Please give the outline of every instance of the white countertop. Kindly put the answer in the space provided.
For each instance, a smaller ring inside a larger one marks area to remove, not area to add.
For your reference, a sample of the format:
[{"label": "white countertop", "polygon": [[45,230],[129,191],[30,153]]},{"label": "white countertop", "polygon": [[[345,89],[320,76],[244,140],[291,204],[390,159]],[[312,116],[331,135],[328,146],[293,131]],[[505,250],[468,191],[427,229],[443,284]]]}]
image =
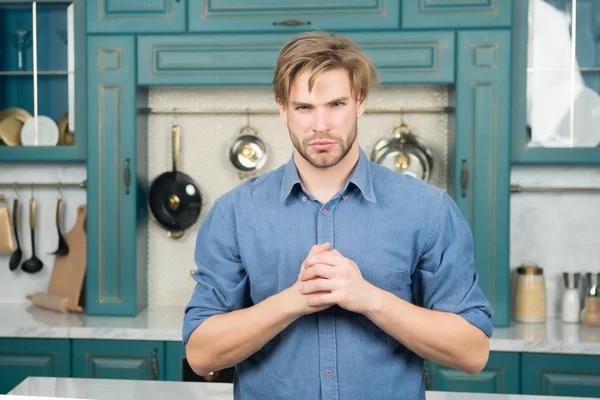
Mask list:
[{"label": "white countertop", "polygon": [[[172,398],[180,400],[194,399],[199,400],[233,400],[233,384],[219,383],[149,381],[101,379],[65,378],[49,378],[31,377],[25,379],[6,396],[42,396],[56,398],[114,400],[129,399],[157,399]],[[492,394],[426,391],[426,400],[463,400],[468,399],[491,400],[585,400],[582,398],[566,397]]]},{"label": "white countertop", "polygon": [[[35,338],[105,339],[132,340],[181,341],[181,335],[184,307],[172,306],[150,307],[144,310],[134,317],[90,316],[83,314],[65,314],[39,308],[28,303],[0,304],[0,337]],[[543,324],[528,324],[512,323],[510,327],[495,329],[490,345],[492,351],[576,354],[600,355],[600,327],[588,327],[581,324],[564,324],[556,319]]]}]

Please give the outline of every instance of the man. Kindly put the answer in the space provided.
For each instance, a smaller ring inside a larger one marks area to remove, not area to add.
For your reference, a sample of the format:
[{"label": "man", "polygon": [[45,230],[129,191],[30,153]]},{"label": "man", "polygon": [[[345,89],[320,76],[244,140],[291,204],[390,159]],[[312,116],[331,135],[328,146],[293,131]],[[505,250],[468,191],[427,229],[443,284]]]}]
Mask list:
[{"label": "man", "polygon": [[370,162],[357,141],[357,120],[364,112],[368,90],[375,77],[374,67],[358,47],[344,37],[308,32],[288,42],[279,53],[273,83],[276,100],[294,147],[292,157],[286,165],[245,182],[217,200],[203,222],[198,235],[195,256],[197,285],[185,312],[183,334],[189,364],[200,375],[235,365],[234,392],[236,399],[424,399],[423,359],[433,360],[472,374],[479,373],[487,361],[492,330],[489,305],[478,286],[478,277],[473,267],[472,232],[452,200],[442,191],[412,177],[402,175]]}]

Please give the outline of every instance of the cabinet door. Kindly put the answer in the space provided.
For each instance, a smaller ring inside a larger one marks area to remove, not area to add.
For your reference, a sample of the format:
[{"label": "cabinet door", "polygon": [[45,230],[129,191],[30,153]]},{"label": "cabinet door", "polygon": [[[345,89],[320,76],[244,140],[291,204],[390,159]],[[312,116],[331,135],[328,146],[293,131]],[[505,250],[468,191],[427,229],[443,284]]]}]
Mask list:
[{"label": "cabinet door", "polygon": [[427,363],[427,372],[430,378],[427,390],[459,392],[495,393],[516,394],[520,393],[519,383],[520,379],[520,353],[490,353],[488,361],[484,369],[478,375],[470,375],[465,373],[443,365],[429,361]]},{"label": "cabinet door", "polygon": [[165,373],[164,352],[164,342],[148,341],[86,340],[73,340],[73,352],[72,365],[73,377],[84,378],[149,380],[164,380]]},{"label": "cabinet door", "polygon": [[7,339],[0,339],[0,394],[6,394],[21,382],[29,376],[58,377],[70,377],[70,347],[68,339],[17,339],[9,338]]},{"label": "cabinet door", "polygon": [[523,353],[522,358],[522,393],[527,394],[560,396],[589,397],[597,398],[600,394],[600,356],[565,355],[555,354],[545,354]]},{"label": "cabinet door", "polygon": [[512,0],[403,0],[402,5],[402,29],[427,28],[467,28],[479,27],[483,28],[490,27],[511,27]]},{"label": "cabinet door", "polygon": [[[281,46],[294,34],[256,34],[252,35],[230,34],[216,35],[158,36],[143,36],[138,38],[138,85],[271,85],[273,77],[273,68]],[[357,42],[377,67],[380,81],[385,84],[420,83],[454,83],[454,33],[446,31],[418,32],[357,33],[346,35],[351,39]]]},{"label": "cabinet door", "polygon": [[506,30],[458,32],[458,49],[456,99],[457,108],[456,123],[454,198],[473,231],[475,267],[479,274],[479,285],[490,302],[493,312],[492,322],[497,326],[508,326],[509,320],[509,231],[510,143],[509,118],[510,64],[510,31]]},{"label": "cabinet door", "polygon": [[400,25],[399,1],[371,0],[322,0],[318,2],[299,2],[295,0],[255,0],[251,1],[241,0],[189,0],[189,14],[188,21],[190,31],[202,32],[209,31],[235,32],[239,31],[254,32],[295,32],[315,29],[329,31],[365,29],[371,30],[398,29]]},{"label": "cabinet door", "polygon": [[183,381],[184,371],[183,372],[184,361],[186,357],[185,345],[180,342],[166,342],[166,346],[165,365],[166,371],[165,376],[167,381]]},{"label": "cabinet door", "polygon": [[149,32],[184,32],[186,28],[185,16],[186,6],[186,1],[180,0],[89,0],[87,8],[87,32],[94,33],[111,33],[124,32],[128,33]]},{"label": "cabinet door", "polygon": [[144,127],[140,125],[140,133],[136,131],[135,38],[131,36],[88,37],[88,162],[87,166],[88,182],[88,205],[87,228],[88,244],[86,286],[86,313],[98,315],[134,315],[146,305],[147,246],[146,241],[146,167],[147,141]]}]

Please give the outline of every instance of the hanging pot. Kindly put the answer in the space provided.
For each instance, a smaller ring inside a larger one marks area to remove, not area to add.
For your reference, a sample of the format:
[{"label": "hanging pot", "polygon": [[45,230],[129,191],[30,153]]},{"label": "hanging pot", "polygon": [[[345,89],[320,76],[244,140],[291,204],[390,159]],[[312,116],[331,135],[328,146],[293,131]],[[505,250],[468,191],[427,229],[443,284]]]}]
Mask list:
[{"label": "hanging pot", "polygon": [[183,235],[184,231],[195,223],[199,216],[201,211],[202,199],[198,187],[192,178],[184,173],[179,171],[180,129],[179,125],[175,124],[172,128],[173,152],[173,170],[163,173],[152,182],[149,195],[149,206],[152,213],[155,218],[168,232],[169,238],[178,239]]},{"label": "hanging pot", "polygon": [[234,167],[240,171],[240,179],[244,179],[253,175],[264,166],[267,160],[267,149],[265,144],[258,136],[258,131],[254,126],[247,124],[241,128],[240,132],[238,137],[229,149],[229,158]]},{"label": "hanging pot", "polygon": [[399,173],[411,175],[426,182],[429,181],[433,167],[433,156],[431,151],[425,142],[412,133],[411,126],[405,123],[400,123],[394,126],[392,135],[388,137],[383,138],[376,143],[371,153],[371,160],[374,162]]}]

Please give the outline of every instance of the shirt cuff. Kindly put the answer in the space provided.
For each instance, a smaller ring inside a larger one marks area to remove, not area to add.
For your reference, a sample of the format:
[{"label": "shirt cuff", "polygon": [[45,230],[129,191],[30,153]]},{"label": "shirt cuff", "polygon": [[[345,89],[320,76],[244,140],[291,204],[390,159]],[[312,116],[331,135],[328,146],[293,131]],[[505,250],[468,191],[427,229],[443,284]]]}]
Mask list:
[{"label": "shirt cuff", "polygon": [[478,328],[486,334],[490,339],[492,336],[494,329],[489,317],[486,313],[480,310],[476,309],[471,309],[458,314],[462,317],[467,321]]},{"label": "shirt cuff", "polygon": [[184,318],[182,332],[182,340],[184,344],[187,344],[189,338],[195,329],[203,322],[209,317],[202,315],[196,314],[192,308],[185,314]]}]

